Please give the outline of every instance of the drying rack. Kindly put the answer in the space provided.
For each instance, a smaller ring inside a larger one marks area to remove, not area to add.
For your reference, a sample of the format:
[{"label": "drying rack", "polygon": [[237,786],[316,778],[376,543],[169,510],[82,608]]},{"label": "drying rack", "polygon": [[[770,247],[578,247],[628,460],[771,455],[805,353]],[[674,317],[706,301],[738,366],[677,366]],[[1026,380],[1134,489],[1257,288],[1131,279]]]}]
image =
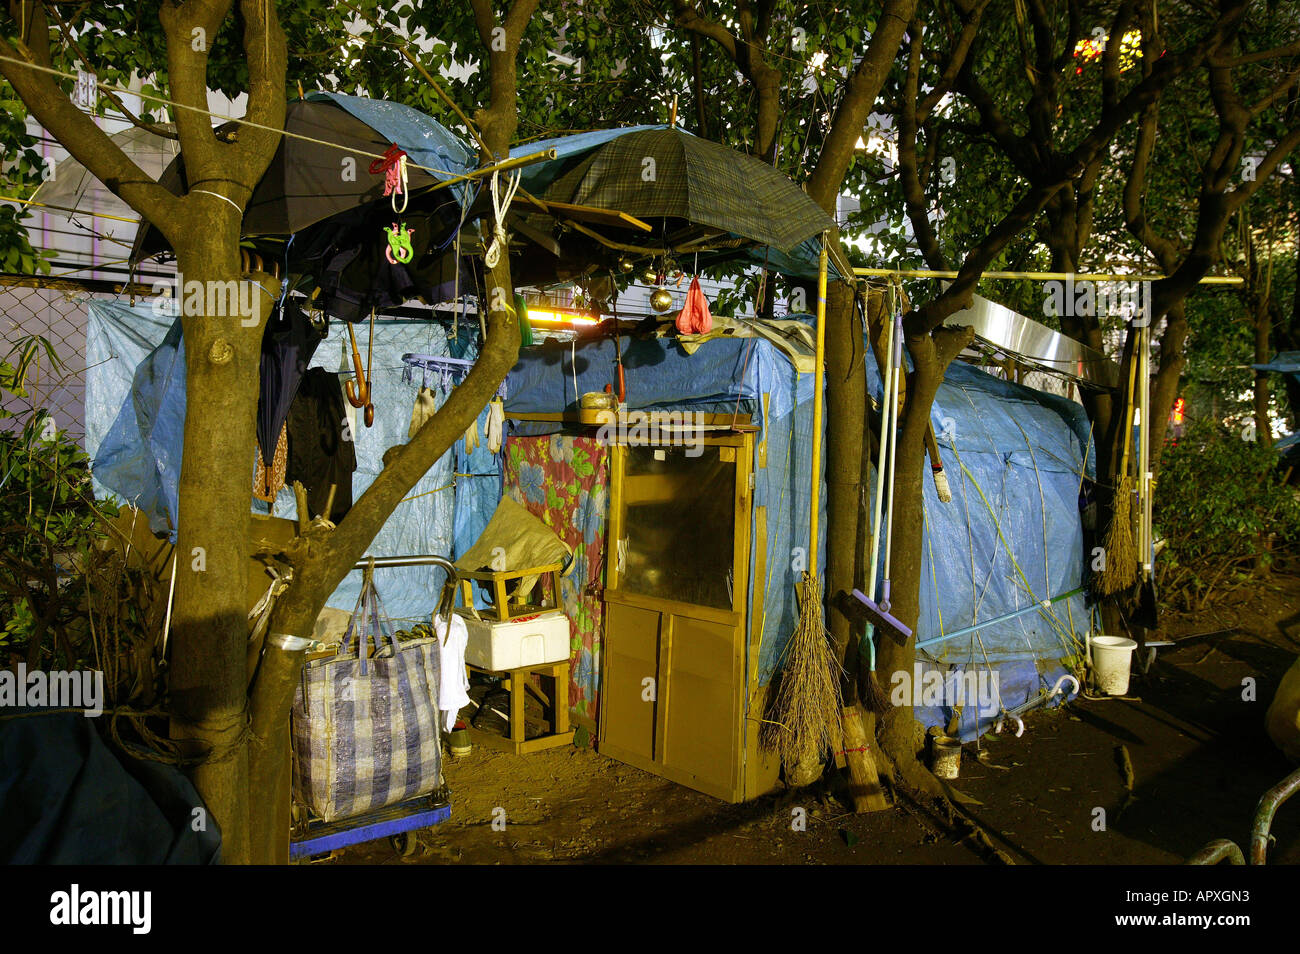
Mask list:
[{"label": "drying rack", "polygon": [[[459,383],[463,379],[475,362],[467,359],[408,352],[401,357],[405,365],[403,372],[403,380],[408,383],[413,383],[413,370],[418,367],[423,373],[422,386],[428,388],[431,380],[436,380],[439,388],[445,390]],[[503,379],[495,395],[504,400],[507,395],[506,385]]]},{"label": "drying rack", "polygon": [[[310,860],[327,858],[343,848],[386,837],[396,852],[404,858],[413,854],[417,846],[417,831],[449,820],[451,813],[450,790],[442,780],[433,791],[378,810],[330,822],[305,817],[291,827],[289,854],[291,860]],[[443,617],[444,627],[448,626],[458,584],[458,574],[453,564],[444,557],[433,555],[374,557],[373,568],[437,566],[445,570],[447,577],[436,612]],[[371,564],[368,558],[354,565],[353,570],[364,570]]]}]

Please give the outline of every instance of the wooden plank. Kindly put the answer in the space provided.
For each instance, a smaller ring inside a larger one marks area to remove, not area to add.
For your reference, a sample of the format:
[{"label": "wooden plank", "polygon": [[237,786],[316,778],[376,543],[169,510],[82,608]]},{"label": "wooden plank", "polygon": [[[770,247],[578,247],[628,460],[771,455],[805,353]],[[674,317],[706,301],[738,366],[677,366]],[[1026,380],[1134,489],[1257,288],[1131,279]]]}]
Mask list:
[{"label": "wooden plank", "polygon": [[606,602],[616,602],[635,607],[665,613],[670,613],[704,621],[736,626],[740,624],[743,618],[741,614],[728,610],[643,595],[623,590],[613,590],[607,589],[605,595]]},{"label": "wooden plank", "polygon": [[653,227],[639,218],[623,211],[538,198],[522,191],[516,194],[516,201],[530,205],[539,212],[558,218],[570,218],[577,221],[600,225],[634,229],[648,233],[653,232]]},{"label": "wooden plank", "polygon": [[555,734],[562,734],[570,732],[569,725],[569,663],[566,661],[558,666],[554,672],[553,707],[552,729]]},{"label": "wooden plank", "polygon": [[662,766],[667,757],[667,721],[670,692],[670,684],[672,680],[672,657],[673,615],[665,613],[660,616],[660,626],[658,664],[654,685],[655,699],[654,761]]},{"label": "wooden plank", "polygon": [[511,740],[516,743],[522,743],[525,739],[525,703],[527,694],[523,684],[526,679],[526,671],[516,670],[510,673],[510,708],[509,727]]}]

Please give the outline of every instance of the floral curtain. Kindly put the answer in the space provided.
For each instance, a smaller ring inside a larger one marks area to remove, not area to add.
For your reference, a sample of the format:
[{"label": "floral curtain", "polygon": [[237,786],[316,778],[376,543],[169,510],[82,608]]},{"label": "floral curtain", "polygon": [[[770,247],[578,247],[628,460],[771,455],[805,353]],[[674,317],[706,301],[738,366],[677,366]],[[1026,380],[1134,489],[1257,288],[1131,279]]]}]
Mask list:
[{"label": "floral curtain", "polygon": [[574,565],[561,581],[561,594],[571,631],[570,707],[573,712],[592,721],[596,720],[603,613],[600,591],[603,586],[603,560],[607,511],[607,453],[596,439],[556,434],[548,437],[509,437],[506,449],[506,493],[551,527],[573,551]]}]

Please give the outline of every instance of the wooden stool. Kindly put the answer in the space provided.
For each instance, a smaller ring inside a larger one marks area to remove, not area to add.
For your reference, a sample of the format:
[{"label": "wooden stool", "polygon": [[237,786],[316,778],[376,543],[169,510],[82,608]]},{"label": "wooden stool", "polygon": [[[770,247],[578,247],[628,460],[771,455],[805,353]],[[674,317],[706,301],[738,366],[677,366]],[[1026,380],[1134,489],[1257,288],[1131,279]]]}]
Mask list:
[{"label": "wooden stool", "polygon": [[[502,678],[510,693],[509,720],[510,736],[506,738],[471,727],[470,731],[476,740],[492,748],[517,754],[525,754],[572,743],[574,732],[569,726],[569,708],[567,698],[569,679],[569,660],[538,665],[505,671],[492,671],[467,663],[470,670]],[[532,691],[541,701],[551,720],[552,732],[532,739],[525,739],[525,699],[528,691]],[[552,692],[550,700],[527,679],[533,673],[552,680]]]},{"label": "wooden stool", "polygon": [[[494,605],[482,612],[483,618],[504,621],[548,610],[561,608],[560,583],[561,564],[557,563],[533,568],[505,571],[458,571],[464,607],[471,607],[473,603],[471,580],[491,583]],[[539,576],[536,586],[542,586],[544,580],[549,580],[550,586],[549,601],[539,592],[537,603],[511,605],[506,592],[507,581],[522,579],[529,576]]]}]

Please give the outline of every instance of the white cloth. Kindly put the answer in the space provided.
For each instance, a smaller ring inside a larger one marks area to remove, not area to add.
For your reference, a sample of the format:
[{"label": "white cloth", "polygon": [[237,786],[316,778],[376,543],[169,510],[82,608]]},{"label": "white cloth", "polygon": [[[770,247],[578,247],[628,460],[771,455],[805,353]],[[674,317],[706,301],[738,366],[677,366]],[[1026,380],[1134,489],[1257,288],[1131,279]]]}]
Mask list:
[{"label": "white cloth", "polygon": [[413,438],[427,420],[435,414],[437,409],[435,396],[432,389],[421,386],[418,392],[414,403],[412,415],[408,431],[408,440]]},{"label": "white cloth", "polygon": [[450,732],[453,728],[460,709],[469,704],[469,682],[465,660],[468,632],[464,619],[454,611],[451,615],[450,635],[443,620],[435,614],[433,621],[434,631],[438,637],[440,649],[440,671],[439,706],[444,718],[444,730]]},{"label": "white cloth", "polygon": [[504,425],[504,409],[503,402],[498,398],[490,402],[488,407],[489,411],[485,426],[485,441],[491,453],[496,454],[501,450]]}]

